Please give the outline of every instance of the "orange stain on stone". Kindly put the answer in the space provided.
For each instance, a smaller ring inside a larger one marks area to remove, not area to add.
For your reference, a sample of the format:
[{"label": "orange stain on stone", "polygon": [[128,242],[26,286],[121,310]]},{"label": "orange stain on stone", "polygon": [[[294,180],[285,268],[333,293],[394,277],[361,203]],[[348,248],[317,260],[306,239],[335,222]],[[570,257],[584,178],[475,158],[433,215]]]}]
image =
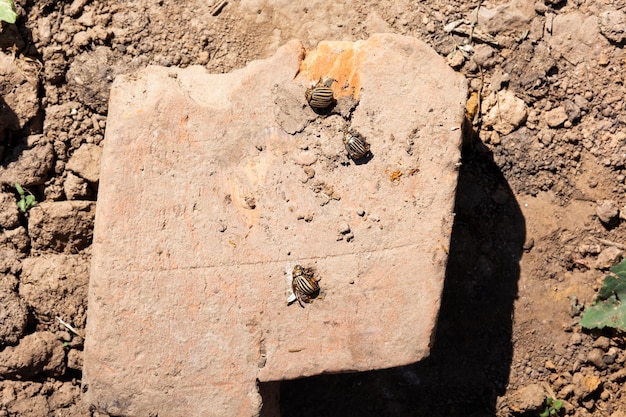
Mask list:
[{"label": "orange stain on stone", "polygon": [[331,87],[334,93],[336,99],[346,96],[352,96],[358,100],[361,83],[360,82],[360,67],[365,57],[364,45],[360,42],[349,42],[334,41],[330,42],[321,42],[315,50],[307,51],[304,59],[300,65],[300,70],[297,79],[304,81],[308,85],[315,83],[322,77],[330,77],[336,80]]}]

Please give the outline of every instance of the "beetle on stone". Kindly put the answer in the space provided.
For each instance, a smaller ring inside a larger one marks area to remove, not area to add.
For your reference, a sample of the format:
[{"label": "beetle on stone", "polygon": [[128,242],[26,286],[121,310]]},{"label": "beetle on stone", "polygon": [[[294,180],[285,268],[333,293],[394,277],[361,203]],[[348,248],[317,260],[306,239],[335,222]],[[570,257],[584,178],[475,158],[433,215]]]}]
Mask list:
[{"label": "beetle on stone", "polygon": [[306,89],[305,94],[305,98],[311,107],[317,110],[322,110],[327,108],[334,104],[335,100],[333,91],[330,87],[335,80],[329,77],[325,78],[321,78],[316,85]]},{"label": "beetle on stone", "polygon": [[366,156],[370,153],[370,146],[364,138],[358,132],[352,131],[348,131],[344,133],[343,141],[345,148],[348,153],[349,157],[354,160],[360,159]]},{"label": "beetle on stone", "polygon": [[308,303],[319,294],[320,289],[319,284],[320,278],[315,276],[315,271],[311,268],[305,268],[300,265],[296,265],[293,269],[292,276],[292,288],[295,299],[299,302],[300,306],[304,308],[304,303]]}]

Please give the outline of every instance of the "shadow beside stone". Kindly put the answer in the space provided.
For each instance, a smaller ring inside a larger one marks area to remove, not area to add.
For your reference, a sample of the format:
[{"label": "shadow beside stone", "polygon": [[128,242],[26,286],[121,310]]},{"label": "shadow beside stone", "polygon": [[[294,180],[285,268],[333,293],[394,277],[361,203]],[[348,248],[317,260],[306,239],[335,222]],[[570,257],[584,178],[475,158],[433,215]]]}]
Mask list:
[{"label": "shadow beside stone", "polygon": [[282,382],[280,389],[281,417],[301,416],[414,416],[483,416],[494,415],[497,397],[506,391],[512,357],[512,311],[520,272],[519,265],[526,232],[524,218],[507,182],[493,160],[492,154],[480,143],[464,147],[455,204],[455,220],[452,232],[446,276],[437,328],[430,356],[417,364],[383,370],[349,374],[325,375]]}]

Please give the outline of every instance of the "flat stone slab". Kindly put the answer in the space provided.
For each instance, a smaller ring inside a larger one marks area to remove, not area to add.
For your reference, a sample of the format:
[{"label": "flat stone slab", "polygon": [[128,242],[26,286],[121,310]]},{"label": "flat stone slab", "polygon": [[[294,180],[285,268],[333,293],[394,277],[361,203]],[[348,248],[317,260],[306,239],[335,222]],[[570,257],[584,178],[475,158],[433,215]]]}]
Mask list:
[{"label": "flat stone slab", "polygon": [[[257,416],[262,403],[256,384],[317,374],[378,369],[414,363],[428,355],[439,308],[452,223],[467,82],[424,43],[413,38],[384,33],[359,42],[322,42],[314,51],[306,51],[298,40],[287,43],[272,57],[228,74],[208,74],[201,66],[184,69],[149,67],[136,75],[117,78],[112,89],[97,205],[84,362],[85,399],[97,409],[114,414],[140,416],[157,415]],[[321,292],[310,304],[286,303],[291,292],[291,272],[296,264],[316,269]],[[323,76],[332,76],[337,105],[325,115],[313,112],[304,98],[304,90]],[[341,131],[356,130],[370,142],[372,157],[356,163],[346,156]]]}]

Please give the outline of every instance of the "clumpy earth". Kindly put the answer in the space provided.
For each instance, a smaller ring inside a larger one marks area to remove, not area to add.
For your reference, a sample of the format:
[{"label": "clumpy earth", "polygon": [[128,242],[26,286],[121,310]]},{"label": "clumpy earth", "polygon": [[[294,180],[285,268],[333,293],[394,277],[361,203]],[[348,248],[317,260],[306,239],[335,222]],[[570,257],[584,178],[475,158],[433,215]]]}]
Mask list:
[{"label": "clumpy earth", "polygon": [[[282,416],[516,416],[540,414],[545,396],[565,401],[560,413],[575,416],[624,416],[626,411],[624,334],[584,332],[577,322],[601,285],[606,269],[620,260],[625,249],[626,113],[624,94],[626,14],[618,3],[589,0],[488,1],[480,2],[443,1],[417,2],[387,0],[371,2],[244,0],[237,2],[134,0],[116,3],[97,0],[51,1],[18,0],[19,19],[15,25],[3,24],[0,39],[0,299],[0,416],[88,416],[92,413],[80,402],[83,335],[86,317],[91,242],[98,184],[98,168],[107,120],[108,88],[116,75],[131,73],[150,64],[177,66],[201,65],[211,72],[229,72],[254,59],[267,57],[288,40],[296,37],[312,48],[321,40],[359,40],[379,32],[393,32],[422,38],[470,81],[466,136],[462,155],[446,282],[436,336],[429,359],[413,365],[365,373],[320,376],[280,383],[280,404]],[[21,213],[16,203],[32,194],[38,205]],[[25,187],[23,197],[14,187],[15,182]]]}]

